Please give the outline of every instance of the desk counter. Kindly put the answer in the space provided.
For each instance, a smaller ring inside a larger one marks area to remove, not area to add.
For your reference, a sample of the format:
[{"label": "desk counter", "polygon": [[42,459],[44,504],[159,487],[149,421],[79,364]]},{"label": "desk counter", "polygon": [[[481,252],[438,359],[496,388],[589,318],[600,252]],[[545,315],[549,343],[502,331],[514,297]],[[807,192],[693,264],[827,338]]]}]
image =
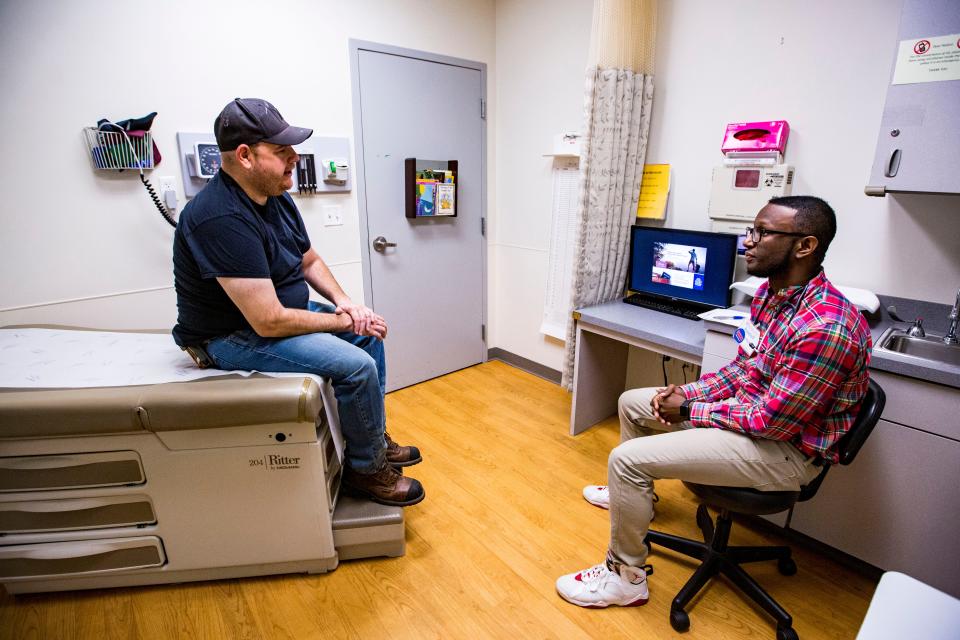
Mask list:
[{"label": "desk counter", "polygon": [[579,313],[578,324],[607,330],[638,341],[648,342],[655,345],[654,352],[665,353],[660,349],[665,349],[685,355],[687,361],[698,362],[702,356],[705,338],[705,330],[704,323],[624,303],[618,300],[580,309]]}]

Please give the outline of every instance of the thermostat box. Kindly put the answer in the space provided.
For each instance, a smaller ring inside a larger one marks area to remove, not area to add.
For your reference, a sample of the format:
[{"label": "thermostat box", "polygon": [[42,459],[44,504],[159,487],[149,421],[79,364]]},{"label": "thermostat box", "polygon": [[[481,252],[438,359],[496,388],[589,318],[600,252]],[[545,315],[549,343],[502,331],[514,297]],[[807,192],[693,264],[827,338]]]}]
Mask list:
[{"label": "thermostat box", "polygon": [[713,171],[711,194],[708,209],[709,216],[714,219],[753,221],[758,211],[772,198],[790,195],[792,191],[794,168],[790,166],[781,164],[772,166],[716,166]]}]

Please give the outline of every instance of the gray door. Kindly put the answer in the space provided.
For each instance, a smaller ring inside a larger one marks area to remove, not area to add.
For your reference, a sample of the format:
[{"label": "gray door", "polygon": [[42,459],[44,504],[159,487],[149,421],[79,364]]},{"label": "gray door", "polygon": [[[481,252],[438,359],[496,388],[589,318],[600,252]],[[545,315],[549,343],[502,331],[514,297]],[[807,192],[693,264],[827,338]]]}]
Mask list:
[{"label": "gray door", "polygon": [[[482,65],[444,58],[423,59],[418,53],[381,46],[374,50],[364,43],[352,43],[354,70],[354,105],[366,302],[388,321],[389,333],[386,341],[388,390],[400,388],[484,361],[486,352],[483,330],[485,307],[485,246],[482,229],[484,182],[484,122],[481,113],[485,73]],[[405,218],[404,158],[458,162],[455,217]],[[374,241],[380,237],[395,245],[376,251]]]}]

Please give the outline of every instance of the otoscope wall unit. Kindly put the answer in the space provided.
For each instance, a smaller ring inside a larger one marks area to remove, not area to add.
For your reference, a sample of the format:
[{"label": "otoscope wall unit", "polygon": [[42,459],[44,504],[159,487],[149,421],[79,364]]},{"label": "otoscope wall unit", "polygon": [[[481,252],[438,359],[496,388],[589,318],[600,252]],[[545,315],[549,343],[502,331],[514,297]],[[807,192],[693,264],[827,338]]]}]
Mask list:
[{"label": "otoscope wall unit", "polygon": [[[293,149],[302,157],[294,169],[292,194],[339,193],[352,191],[352,179],[349,163],[350,153],[349,140],[345,137],[326,137],[314,136]],[[213,132],[201,133],[178,132],[177,137],[185,197],[190,198],[196,195],[215,174],[220,165],[219,152]]]}]

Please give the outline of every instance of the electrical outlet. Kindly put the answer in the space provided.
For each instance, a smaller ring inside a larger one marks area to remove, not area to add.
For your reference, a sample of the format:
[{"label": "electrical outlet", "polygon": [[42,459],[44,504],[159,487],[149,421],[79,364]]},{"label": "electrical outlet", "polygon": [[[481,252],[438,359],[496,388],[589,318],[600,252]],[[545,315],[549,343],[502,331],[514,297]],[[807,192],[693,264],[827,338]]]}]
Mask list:
[{"label": "electrical outlet", "polygon": [[161,195],[167,191],[176,191],[175,182],[175,178],[172,176],[161,176],[157,178],[157,190]]},{"label": "electrical outlet", "polygon": [[324,219],[324,226],[338,226],[343,224],[342,207],[338,205],[323,205]]}]

